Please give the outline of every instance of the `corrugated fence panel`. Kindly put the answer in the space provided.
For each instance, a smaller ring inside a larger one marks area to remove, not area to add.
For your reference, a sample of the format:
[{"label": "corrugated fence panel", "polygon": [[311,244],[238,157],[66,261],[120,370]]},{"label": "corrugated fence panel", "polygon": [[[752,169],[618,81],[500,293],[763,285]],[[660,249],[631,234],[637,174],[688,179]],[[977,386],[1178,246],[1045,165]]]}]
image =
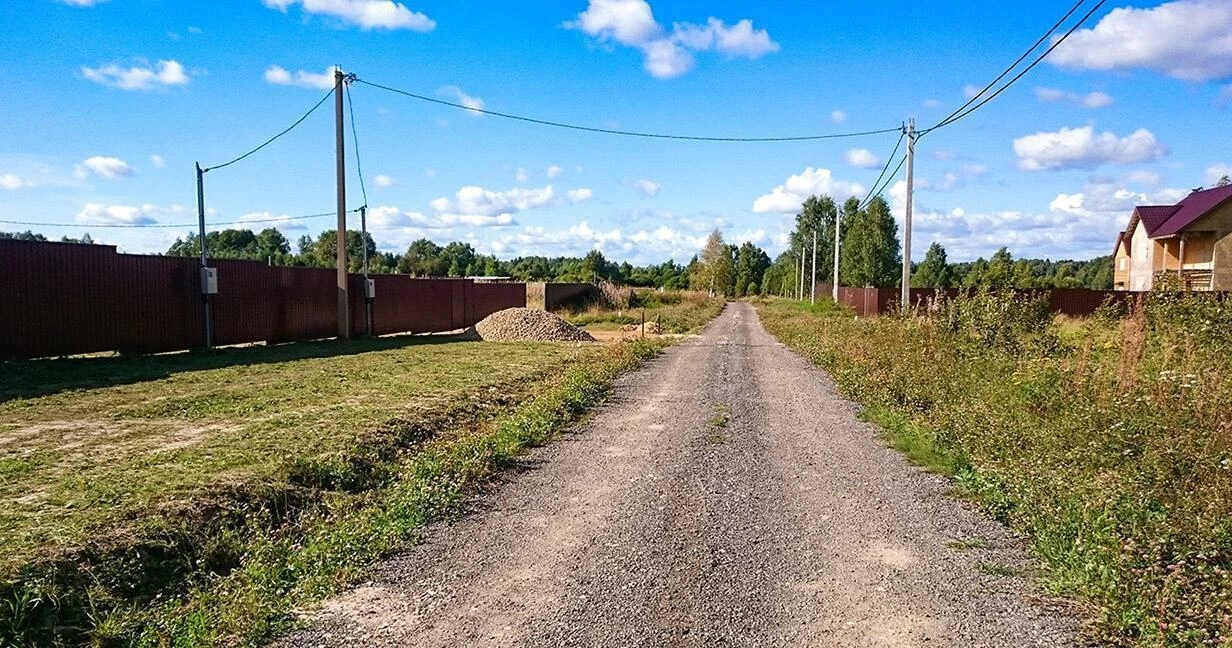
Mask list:
[{"label": "corrugated fence panel", "polygon": [[495,312],[509,308],[524,308],[527,304],[527,285],[522,283],[475,283],[473,287],[473,311],[472,316],[475,322],[480,320]]},{"label": "corrugated fence panel", "polygon": [[597,296],[598,287],[590,283],[545,283],[544,288],[544,309],[550,311],[554,311],[569,306],[580,306]]},{"label": "corrugated fence panel", "polygon": [[335,273],[331,269],[272,267],[258,261],[212,260],[211,264],[218,269],[219,293],[212,298],[215,343],[220,345],[253,342],[281,342],[332,337],[337,333],[337,291]]}]

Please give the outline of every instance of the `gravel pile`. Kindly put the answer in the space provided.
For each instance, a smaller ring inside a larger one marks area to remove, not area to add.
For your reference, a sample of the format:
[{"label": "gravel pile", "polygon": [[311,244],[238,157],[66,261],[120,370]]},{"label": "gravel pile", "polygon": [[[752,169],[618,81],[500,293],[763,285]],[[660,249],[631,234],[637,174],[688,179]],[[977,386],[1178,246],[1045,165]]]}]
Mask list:
[{"label": "gravel pile", "polygon": [[570,324],[556,315],[542,310],[526,308],[511,308],[494,313],[475,325],[474,330],[481,339],[487,341],[577,341],[592,342],[596,340],[590,334]]}]

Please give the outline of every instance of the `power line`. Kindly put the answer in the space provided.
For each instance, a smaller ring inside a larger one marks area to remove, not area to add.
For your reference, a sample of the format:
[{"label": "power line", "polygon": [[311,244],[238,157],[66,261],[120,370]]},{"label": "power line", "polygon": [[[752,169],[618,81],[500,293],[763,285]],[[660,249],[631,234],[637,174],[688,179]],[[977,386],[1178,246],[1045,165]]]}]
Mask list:
[{"label": "power line", "polygon": [[995,98],[1024,76],[1040,63],[1053,51],[1078,29],[1097,11],[1105,4],[1107,0],[1099,0],[1081,19],[1029,65],[992,94],[960,114],[953,115],[934,126],[921,132],[921,136],[933,130],[952,124],[974,112]]},{"label": "power line", "polygon": [[887,158],[879,175],[871,187],[869,192],[860,203],[861,210],[874,195],[874,190],[881,181],[896,155],[898,150],[905,135],[905,130],[900,130],[900,135],[891,153]]},{"label": "power line", "polygon": [[740,142],[744,143],[812,141],[867,136],[892,132],[899,129],[894,128],[866,131],[804,136],[764,137],[719,137],[664,134],[591,127],[522,116],[483,109],[425,96],[374,83],[357,77],[356,81],[373,87],[419,100],[492,116],[547,126],[587,132],[632,137],[659,139],[713,142]]},{"label": "power line", "polygon": [[240,161],[253,154],[270,144],[295,128],[320,107],[332,94],[333,90],[328,93],[311,108],[306,113],[285,129],[254,148],[236,158],[224,163],[204,168],[201,172],[206,172],[228,166]]},{"label": "power line", "polygon": [[870,194],[869,198],[865,202],[861,204],[859,208],[862,209],[866,207],[870,204],[872,199],[877,197],[881,194],[902,168],[906,161],[907,157],[905,154],[899,161],[893,172],[890,173],[880,187],[876,187]]},{"label": "power line", "polygon": [[1008,67],[976,94],[969,98],[967,102],[951,113],[932,128],[938,128],[959,113],[976,101],[1007,75],[1024,60],[1062,25],[1087,0],[1079,0],[1059,20]]},{"label": "power line", "polygon": [[362,163],[360,157],[356,125],[351,95],[349,89],[349,84],[344,85],[346,98],[350,120],[357,169],[363,202],[364,207],[367,207],[368,202],[362,169]]},{"label": "power line", "polygon": [[[0,220],[0,223],[36,227],[65,227],[89,229],[94,228],[138,229],[186,228],[197,227],[198,223],[169,224],[165,223],[134,223],[130,224],[110,223],[87,224],[83,223],[59,223]],[[275,217],[211,223],[209,226],[253,224],[305,220],[336,215],[336,211],[324,213],[290,217]],[[359,209],[351,209],[346,213],[355,213]]]}]

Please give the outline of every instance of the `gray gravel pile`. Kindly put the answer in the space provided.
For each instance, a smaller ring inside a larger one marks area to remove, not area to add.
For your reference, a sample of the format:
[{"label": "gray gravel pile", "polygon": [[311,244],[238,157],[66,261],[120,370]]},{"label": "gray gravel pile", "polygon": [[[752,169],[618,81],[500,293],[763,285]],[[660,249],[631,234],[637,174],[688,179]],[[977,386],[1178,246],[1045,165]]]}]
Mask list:
[{"label": "gray gravel pile", "polygon": [[483,341],[557,341],[590,342],[596,341],[590,334],[570,324],[556,315],[542,310],[526,308],[511,308],[494,313],[475,325],[474,330]]}]

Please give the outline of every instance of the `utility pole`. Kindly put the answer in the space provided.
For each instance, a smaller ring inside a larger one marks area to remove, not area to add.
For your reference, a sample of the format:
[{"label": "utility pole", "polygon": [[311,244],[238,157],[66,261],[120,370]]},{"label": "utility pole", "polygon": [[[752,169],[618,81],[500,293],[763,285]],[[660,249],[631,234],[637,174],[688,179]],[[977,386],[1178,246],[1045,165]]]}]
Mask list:
[{"label": "utility pole", "polygon": [[839,297],[839,265],[840,243],[840,233],[842,213],[841,207],[836,210],[835,221],[833,271],[832,278],[833,283],[832,292],[832,298],[837,305]]},{"label": "utility pole", "polygon": [[901,291],[900,306],[905,313],[911,307],[910,296],[911,262],[911,243],[913,204],[913,182],[914,148],[916,139],[915,122],[912,118],[907,125],[907,136],[908,144],[906,161],[907,165],[906,178],[906,199],[904,229],[902,282]]},{"label": "utility pole", "polygon": [[798,280],[797,300],[803,301],[804,291],[805,256],[806,247],[802,242],[800,257]]},{"label": "utility pole", "polygon": [[337,215],[337,238],[336,242],[337,264],[337,312],[338,338],[342,340],[349,339],[350,335],[349,297],[347,263],[345,167],[344,160],[345,145],[343,111],[343,98],[345,77],[340,67],[336,65],[335,70],[336,149]]},{"label": "utility pole", "polygon": [[204,200],[203,185],[203,177],[204,173],[198,161],[195,165],[197,188],[197,195],[199,226],[200,272],[202,285],[200,289],[203,306],[203,326],[205,347],[208,351],[213,348],[213,339],[211,304],[209,295],[204,284],[205,273],[208,266],[207,257]]},{"label": "utility pole", "polygon": [[812,263],[812,267],[810,289],[810,304],[815,304],[816,292],[817,254],[817,232],[814,227],[813,236]]},{"label": "utility pole", "polygon": [[367,246],[368,238],[366,226],[366,215],[367,205],[360,206],[361,226],[362,258],[362,269],[364,280],[363,290],[365,313],[366,333],[369,337],[373,336],[372,302],[374,297],[369,274],[369,258]]}]

